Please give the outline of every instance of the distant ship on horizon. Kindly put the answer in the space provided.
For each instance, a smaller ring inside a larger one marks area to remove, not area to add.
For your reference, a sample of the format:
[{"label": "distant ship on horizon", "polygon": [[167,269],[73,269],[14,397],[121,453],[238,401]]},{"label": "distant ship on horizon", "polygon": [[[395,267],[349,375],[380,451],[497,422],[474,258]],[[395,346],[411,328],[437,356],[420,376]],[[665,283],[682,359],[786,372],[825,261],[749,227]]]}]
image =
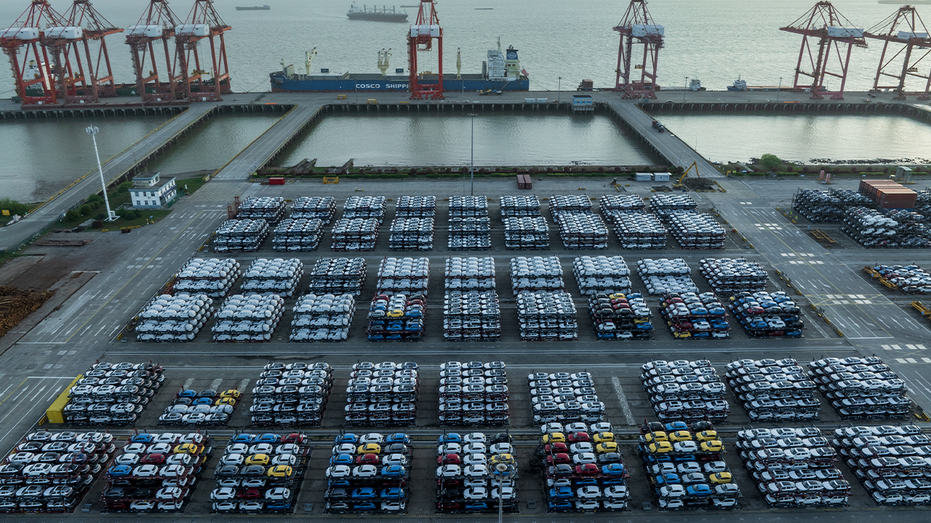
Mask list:
[{"label": "distant ship on horizon", "polygon": [[380,11],[375,5],[370,11],[364,4],[361,10],[353,3],[347,15],[350,20],[358,20],[377,21],[402,23],[407,21],[408,17],[408,13],[397,11],[395,5],[390,12],[384,5]]},{"label": "distant ship on horizon", "polygon": [[931,0],[878,0],[878,4],[885,4],[908,5],[931,5]]},{"label": "distant ship on horizon", "polygon": [[264,10],[270,10],[270,6],[268,5],[263,5],[261,6],[238,6],[237,5],[236,10],[241,11]]}]

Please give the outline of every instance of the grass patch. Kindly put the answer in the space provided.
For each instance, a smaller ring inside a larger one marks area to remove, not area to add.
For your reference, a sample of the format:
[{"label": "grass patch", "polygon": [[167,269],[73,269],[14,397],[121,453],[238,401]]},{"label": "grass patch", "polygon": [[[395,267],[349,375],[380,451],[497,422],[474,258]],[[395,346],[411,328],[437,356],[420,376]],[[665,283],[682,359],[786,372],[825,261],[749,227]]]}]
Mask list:
[{"label": "grass patch", "polygon": [[178,179],[175,181],[177,188],[179,194],[191,195],[205,184],[204,177],[196,177],[194,178]]},{"label": "grass patch", "polygon": [[24,204],[9,198],[0,199],[0,210],[5,210],[9,212],[9,215],[0,215],[0,226],[4,226],[12,220],[14,215],[18,214],[22,216],[27,213],[31,212],[39,205],[38,203]]},{"label": "grass patch", "polygon": [[169,210],[142,210],[143,215],[138,218],[128,219],[120,218],[113,222],[103,222],[101,229],[110,231],[128,227],[141,226],[150,223],[154,223],[160,220],[166,216],[172,211]]}]

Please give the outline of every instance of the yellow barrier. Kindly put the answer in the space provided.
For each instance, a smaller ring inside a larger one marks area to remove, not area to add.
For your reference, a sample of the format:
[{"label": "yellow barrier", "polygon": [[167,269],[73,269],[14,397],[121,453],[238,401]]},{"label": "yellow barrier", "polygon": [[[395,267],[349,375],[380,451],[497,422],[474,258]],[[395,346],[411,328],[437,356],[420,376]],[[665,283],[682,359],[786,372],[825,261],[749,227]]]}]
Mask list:
[{"label": "yellow barrier", "polygon": [[322,179],[322,183],[325,184],[338,184],[339,182],[339,177],[323,177]]},{"label": "yellow barrier", "polygon": [[84,376],[79,374],[55,400],[48,408],[46,412],[46,416],[49,422],[55,424],[63,424],[64,422],[63,410],[69,400],[70,391],[75,384]]}]

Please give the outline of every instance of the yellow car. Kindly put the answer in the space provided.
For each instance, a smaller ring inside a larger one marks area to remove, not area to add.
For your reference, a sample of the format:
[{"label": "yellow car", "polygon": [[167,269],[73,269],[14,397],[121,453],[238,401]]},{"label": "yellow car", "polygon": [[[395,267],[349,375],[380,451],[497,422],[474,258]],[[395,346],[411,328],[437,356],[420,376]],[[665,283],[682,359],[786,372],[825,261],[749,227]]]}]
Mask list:
[{"label": "yellow car", "polygon": [[711,483],[716,484],[720,484],[729,483],[732,481],[732,477],[731,473],[725,472],[721,472],[713,474],[709,477]]},{"label": "yellow car", "polygon": [[690,332],[681,332],[675,331],[677,332],[673,332],[673,333],[674,338],[681,339],[688,338],[692,337]]},{"label": "yellow car", "polygon": [[566,443],[566,438],[564,434],[559,432],[553,433],[547,434],[542,437],[542,443],[546,444],[549,443]]},{"label": "yellow car", "polygon": [[666,433],[662,431],[658,431],[656,432],[649,433],[644,436],[644,441],[648,443],[657,442],[663,442],[668,441],[668,437]]},{"label": "yellow car", "polygon": [[270,461],[270,456],[267,454],[255,454],[247,457],[244,464],[247,465],[267,465]]},{"label": "yellow car", "polygon": [[270,467],[267,472],[267,475],[271,477],[282,478],[291,477],[293,470],[291,466],[283,465],[275,465],[277,466]]},{"label": "yellow car", "polygon": [[695,438],[699,441],[717,440],[718,438],[717,434],[715,430],[707,430],[697,433]]},{"label": "yellow car", "polygon": [[492,466],[499,464],[508,464],[512,465],[516,463],[512,455],[506,453],[504,454],[498,454],[492,456],[490,462]]},{"label": "yellow car", "polygon": [[622,293],[613,293],[608,296],[609,299],[626,299],[626,294]]},{"label": "yellow car", "polygon": [[723,448],[723,443],[719,440],[709,440],[701,443],[699,449],[704,452],[720,452]]},{"label": "yellow car", "polygon": [[666,441],[661,441],[649,445],[648,452],[653,453],[667,453],[673,451],[673,445]]},{"label": "yellow car", "polygon": [[240,391],[236,389],[228,389],[230,390],[223,391],[220,395],[221,398],[229,398],[238,399],[243,395]]},{"label": "yellow car", "polygon": [[362,445],[357,448],[357,454],[379,454],[381,451],[381,446],[377,444],[373,443],[369,443]]},{"label": "yellow car", "polygon": [[668,435],[669,441],[675,442],[686,441],[691,441],[692,438],[691,433],[685,430],[680,430],[672,432]]},{"label": "yellow car", "polygon": [[614,442],[615,440],[613,432],[599,432],[594,435],[593,439],[594,443]]},{"label": "yellow car", "polygon": [[196,455],[201,453],[204,449],[204,445],[199,445],[192,443],[184,443],[175,447],[175,453]]},{"label": "yellow car", "polygon": [[216,399],[215,405],[230,405],[234,406],[236,404],[237,400],[236,398],[230,397],[222,397],[217,400]]},{"label": "yellow car", "polygon": [[603,442],[605,443],[600,443],[596,445],[595,449],[597,453],[618,452],[618,444],[614,442]]},{"label": "yellow car", "polygon": [[387,312],[386,316],[389,318],[398,318],[403,317],[404,314],[402,309],[395,309]]}]

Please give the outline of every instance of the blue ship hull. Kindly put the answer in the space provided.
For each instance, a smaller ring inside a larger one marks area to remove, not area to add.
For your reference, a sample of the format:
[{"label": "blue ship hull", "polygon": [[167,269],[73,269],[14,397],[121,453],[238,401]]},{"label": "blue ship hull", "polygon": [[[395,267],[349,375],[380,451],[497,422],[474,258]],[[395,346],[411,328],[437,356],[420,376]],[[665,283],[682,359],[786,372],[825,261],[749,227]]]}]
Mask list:
[{"label": "blue ship hull", "polygon": [[[297,75],[285,76],[281,71],[270,74],[272,92],[406,92],[410,89],[408,76],[394,75],[383,77],[377,74],[341,75],[326,76],[320,75]],[[444,76],[443,85],[445,92],[471,92],[490,89],[505,91],[529,91],[529,79],[525,77],[508,81],[495,81],[484,78],[480,75],[465,75],[460,79],[456,79],[454,75]],[[432,78],[428,77],[420,81],[421,85],[437,85],[436,76]]]}]

